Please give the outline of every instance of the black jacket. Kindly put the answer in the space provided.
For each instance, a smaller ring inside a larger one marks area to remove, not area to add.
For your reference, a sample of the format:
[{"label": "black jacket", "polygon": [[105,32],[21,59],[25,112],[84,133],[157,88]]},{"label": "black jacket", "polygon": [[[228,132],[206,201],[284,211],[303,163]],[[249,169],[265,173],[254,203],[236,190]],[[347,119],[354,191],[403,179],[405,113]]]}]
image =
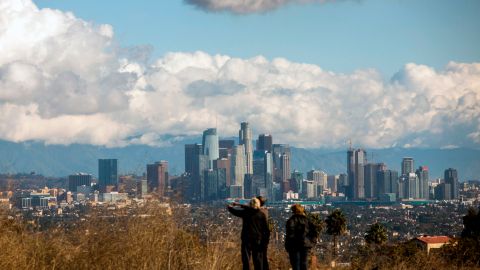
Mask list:
[{"label": "black jacket", "polygon": [[228,207],[228,211],[234,215],[242,218],[243,222],[242,227],[241,238],[243,243],[246,244],[259,247],[268,245],[270,233],[266,216],[261,210],[248,207],[243,208],[239,209],[229,206]]},{"label": "black jacket", "polygon": [[298,249],[312,248],[314,244],[313,237],[315,228],[307,218],[305,215],[295,214],[289,218],[286,224],[285,247],[287,251],[300,250]]}]

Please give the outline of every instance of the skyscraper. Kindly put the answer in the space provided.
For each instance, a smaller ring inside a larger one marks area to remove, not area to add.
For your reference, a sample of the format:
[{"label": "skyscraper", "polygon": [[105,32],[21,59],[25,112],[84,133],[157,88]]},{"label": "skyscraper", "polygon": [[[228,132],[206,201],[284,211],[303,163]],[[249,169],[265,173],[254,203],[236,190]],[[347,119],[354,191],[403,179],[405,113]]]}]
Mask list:
[{"label": "skyscraper", "polygon": [[393,170],[385,170],[387,169],[383,170],[377,171],[377,190],[376,194],[379,199],[381,195],[388,193],[393,193],[397,195],[398,195],[398,183],[399,179],[398,176],[398,172]]},{"label": "skyscraper", "polygon": [[106,192],[107,185],[108,186],[117,186],[118,182],[118,171],[117,164],[118,160],[116,159],[99,159],[98,161],[99,179],[98,177],[99,183],[99,187],[102,192]]},{"label": "skyscraper", "polygon": [[209,169],[213,169],[213,161],[219,158],[219,142],[216,128],[209,128],[203,132],[202,144],[203,146],[203,154],[207,156],[208,156],[209,162]]},{"label": "skyscraper", "polygon": [[257,150],[260,151],[267,151],[271,153],[272,151],[272,141],[273,143],[272,136],[269,134],[260,134],[257,141]]},{"label": "skyscraper", "polygon": [[349,185],[347,189],[347,197],[354,200],[361,199],[365,199],[364,176],[364,166],[366,162],[366,152],[362,149],[354,149],[350,148],[347,152],[347,167],[348,179]]},{"label": "skyscraper", "polygon": [[377,172],[381,170],[385,170],[387,166],[383,163],[369,163],[365,165],[364,172],[365,193],[365,197],[368,198],[374,198],[378,197],[377,190]]},{"label": "skyscraper", "polygon": [[250,128],[248,122],[242,122],[241,124],[241,128],[239,131],[239,145],[243,145],[244,149],[246,166],[246,173],[249,174],[253,174],[253,156],[252,137],[252,133]]},{"label": "skyscraper", "polygon": [[429,183],[428,185],[429,179],[429,170],[427,166],[421,166],[416,170],[416,174],[419,180],[419,194],[421,199],[429,199]]},{"label": "skyscraper", "polygon": [[410,173],[414,173],[414,159],[410,157],[405,157],[402,159],[401,170],[402,168],[401,173],[403,175],[407,175]]},{"label": "skyscraper", "polygon": [[163,196],[168,185],[168,161],[163,160],[152,164],[147,164],[147,183],[150,191],[156,190],[160,196]]},{"label": "skyscraper", "polygon": [[233,151],[231,163],[231,185],[240,186],[242,187],[241,194],[243,194],[244,177],[245,175],[246,170],[245,161],[244,146],[242,145],[236,145],[238,146],[234,146]]},{"label": "skyscraper", "polygon": [[459,198],[458,191],[459,193],[459,187],[457,171],[458,170],[451,168],[445,170],[444,175],[445,184],[451,185],[450,186],[450,195],[451,199],[455,199],[454,200]]},{"label": "skyscraper", "polygon": [[274,182],[281,183],[287,181],[290,175],[290,167],[291,153],[290,148],[288,144],[273,144],[272,147],[273,154],[272,152],[274,171]]},{"label": "skyscraper", "polygon": [[77,173],[79,174],[69,175],[68,180],[68,191],[77,192],[77,187],[85,185],[85,186],[90,187],[91,185],[92,179],[92,175],[83,173]]},{"label": "skyscraper", "polygon": [[185,147],[185,172],[190,175],[193,175],[195,166],[195,162],[196,158],[195,157],[201,154],[203,154],[203,148],[201,144],[186,144]]}]

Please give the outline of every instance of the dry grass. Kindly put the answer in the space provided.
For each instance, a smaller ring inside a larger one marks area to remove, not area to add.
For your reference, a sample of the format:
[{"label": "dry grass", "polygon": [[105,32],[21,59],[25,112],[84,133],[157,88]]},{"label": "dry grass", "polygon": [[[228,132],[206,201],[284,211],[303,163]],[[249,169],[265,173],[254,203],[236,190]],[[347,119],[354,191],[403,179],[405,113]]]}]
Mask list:
[{"label": "dry grass", "polygon": [[195,235],[177,227],[173,217],[159,211],[149,209],[146,217],[132,216],[128,217],[104,218],[97,216],[92,216],[86,221],[77,223],[74,227],[50,229],[46,231],[38,232],[28,230],[24,224],[7,219],[3,216],[0,225],[0,245],[3,249],[0,253],[0,269],[239,269],[240,261],[238,244],[228,239],[223,243],[219,240],[214,244],[205,245]]}]

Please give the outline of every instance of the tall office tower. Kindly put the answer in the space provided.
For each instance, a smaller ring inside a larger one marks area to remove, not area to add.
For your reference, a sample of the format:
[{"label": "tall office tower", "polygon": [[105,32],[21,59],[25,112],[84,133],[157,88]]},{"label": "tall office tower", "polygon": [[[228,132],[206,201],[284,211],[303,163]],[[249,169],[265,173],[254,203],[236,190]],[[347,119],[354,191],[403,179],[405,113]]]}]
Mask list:
[{"label": "tall office tower", "polygon": [[234,146],[233,151],[231,162],[231,185],[240,186],[242,187],[242,196],[243,198],[243,193],[244,177],[246,173],[245,157],[244,150],[244,146],[242,145],[236,145],[238,146]]},{"label": "tall office tower", "polygon": [[203,146],[203,154],[207,156],[208,156],[209,162],[209,169],[213,169],[213,161],[219,158],[219,142],[216,128],[209,128],[203,132],[202,144]]},{"label": "tall office tower", "polygon": [[348,186],[348,175],[343,173],[339,175],[339,177],[337,191],[345,194],[346,190],[346,189]]},{"label": "tall office tower", "polygon": [[392,193],[397,194],[398,192],[398,183],[399,179],[398,176],[398,172],[393,170],[388,170],[385,169],[377,171],[377,189],[376,193],[378,198],[382,195],[388,193]]},{"label": "tall office tower", "polygon": [[252,133],[250,128],[248,122],[242,122],[241,124],[241,128],[239,131],[239,144],[244,146],[244,151],[246,159],[246,173],[249,174],[253,174],[253,156],[252,137]]},{"label": "tall office tower", "polygon": [[414,159],[410,157],[405,157],[402,159],[401,168],[402,169],[401,171],[402,175],[407,175],[410,173],[414,173]]},{"label": "tall office tower", "polygon": [[204,172],[209,169],[209,163],[210,161],[208,156],[206,155],[200,154],[195,157],[194,170],[192,177],[193,197],[194,200],[198,202],[202,202],[206,200],[205,191],[205,174]]},{"label": "tall office tower", "polygon": [[81,173],[77,173],[79,174],[69,175],[68,180],[68,191],[77,192],[77,187],[85,185],[85,186],[90,187],[92,182],[92,175],[88,174]]},{"label": "tall office tower", "polygon": [[322,191],[327,188],[328,184],[328,175],[324,171],[318,170],[312,170],[308,172],[307,173],[307,180],[312,180],[318,186],[322,186]]},{"label": "tall office tower", "polygon": [[406,193],[407,197],[406,198],[418,199],[419,197],[419,180],[416,174],[414,173],[408,173],[410,174],[406,175],[408,180],[406,187]]},{"label": "tall office tower", "polygon": [[365,197],[370,199],[378,197],[377,190],[377,172],[381,170],[386,170],[386,165],[383,163],[369,163],[365,165],[364,170],[364,175],[365,193]]},{"label": "tall office tower", "polygon": [[118,160],[116,159],[99,159],[98,162],[99,177],[98,179],[99,183],[99,187],[102,192],[106,192],[107,188],[107,186],[117,186],[118,182],[118,171],[117,164]]},{"label": "tall office tower", "polygon": [[268,200],[274,201],[273,177],[273,162],[272,153],[270,152],[266,152],[265,155],[264,160],[265,170],[264,168],[265,174],[265,180],[266,196]]},{"label": "tall office tower", "polygon": [[290,177],[290,157],[288,154],[284,153],[281,157],[281,163],[282,181],[287,183]]},{"label": "tall office tower", "polygon": [[434,198],[437,200],[451,200],[452,198],[452,191],[451,184],[445,183],[441,183],[434,188]]},{"label": "tall office tower", "polygon": [[350,148],[347,153],[347,164],[348,180],[349,184],[348,189],[347,196],[350,200],[365,199],[364,176],[364,166],[366,163],[366,152],[362,149],[354,149]]},{"label": "tall office tower", "polygon": [[168,161],[163,160],[152,164],[147,164],[147,183],[150,191],[156,190],[159,195],[163,196],[168,186]]},{"label": "tall office tower", "polygon": [[290,186],[291,190],[298,193],[302,193],[302,183],[304,179],[303,174],[303,173],[297,170],[294,170],[291,174],[290,182]]},{"label": "tall office tower", "polygon": [[458,195],[459,190],[459,186],[457,170],[452,168],[448,168],[450,169],[446,169],[444,173],[444,178],[445,184],[449,184],[450,186],[450,195],[451,199],[458,199],[459,197],[459,193]]},{"label": "tall office tower", "polygon": [[218,168],[216,169],[215,169],[217,180],[217,199],[224,199],[228,197],[228,188],[226,183],[227,179],[227,173],[226,168]]},{"label": "tall office tower", "polygon": [[205,200],[208,201],[212,201],[217,199],[218,187],[218,181],[217,174],[216,170],[210,169],[206,170],[204,170],[205,188],[205,192],[204,190],[205,196]]},{"label": "tall office tower", "polygon": [[272,139],[272,135],[268,134],[260,134],[257,141],[257,147],[256,145],[257,150],[262,151],[267,151],[271,153],[272,153],[272,144],[273,140]]},{"label": "tall office tower", "polygon": [[[274,144],[273,143],[272,148],[273,154],[272,152],[274,171],[274,181],[278,183],[281,183],[288,180],[288,178],[290,175],[290,165],[291,155],[290,148],[288,144]],[[283,162],[288,160],[288,164],[283,164]],[[283,157],[284,155],[287,157]]]},{"label": "tall office tower", "polygon": [[219,140],[219,148],[232,149],[235,145],[235,141],[230,139],[221,139],[223,140]]},{"label": "tall office tower", "polygon": [[224,169],[225,171],[225,182],[226,186],[230,186],[231,184],[231,165],[230,158],[221,158],[219,159],[214,161],[214,169],[220,170],[218,169]]},{"label": "tall office tower", "polygon": [[141,179],[136,182],[136,194],[137,198],[141,198],[145,195],[147,194],[148,190],[148,185],[147,180]]},{"label": "tall office tower", "polygon": [[186,144],[185,147],[185,172],[190,175],[193,175],[194,173],[196,158],[199,155],[203,154],[203,148],[201,144]]},{"label": "tall office tower", "polygon": [[427,166],[421,166],[416,170],[416,174],[419,180],[419,194],[421,199],[429,199],[429,170]]},{"label": "tall office tower", "polygon": [[334,193],[338,191],[338,187],[339,175],[328,175],[327,178],[327,188],[330,189],[331,192]]}]

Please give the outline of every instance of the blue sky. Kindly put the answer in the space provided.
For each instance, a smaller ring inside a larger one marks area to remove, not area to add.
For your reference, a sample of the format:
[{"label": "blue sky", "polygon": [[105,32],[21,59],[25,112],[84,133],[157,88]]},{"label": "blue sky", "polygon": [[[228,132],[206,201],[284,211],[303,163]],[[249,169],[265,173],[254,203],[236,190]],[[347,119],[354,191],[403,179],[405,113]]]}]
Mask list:
[{"label": "blue sky", "polygon": [[324,4],[289,5],[265,14],[236,15],[228,13],[209,13],[198,9],[179,0],[158,1],[146,0],[127,1],[97,0],[38,0],[34,2],[40,7],[56,8],[65,11],[71,11],[78,17],[96,24],[111,24],[114,28],[116,39],[121,46],[152,45],[154,49],[153,58],[160,57],[166,53],[179,51],[190,52],[200,50],[212,54],[224,54],[236,57],[246,58],[262,55],[268,58],[283,57],[292,61],[316,64],[327,70],[349,73],[356,69],[375,68],[381,72],[388,78],[410,61],[440,69],[450,61],[465,62],[480,62],[480,1],[474,0],[451,1],[443,0],[379,0],[347,1]]}]

